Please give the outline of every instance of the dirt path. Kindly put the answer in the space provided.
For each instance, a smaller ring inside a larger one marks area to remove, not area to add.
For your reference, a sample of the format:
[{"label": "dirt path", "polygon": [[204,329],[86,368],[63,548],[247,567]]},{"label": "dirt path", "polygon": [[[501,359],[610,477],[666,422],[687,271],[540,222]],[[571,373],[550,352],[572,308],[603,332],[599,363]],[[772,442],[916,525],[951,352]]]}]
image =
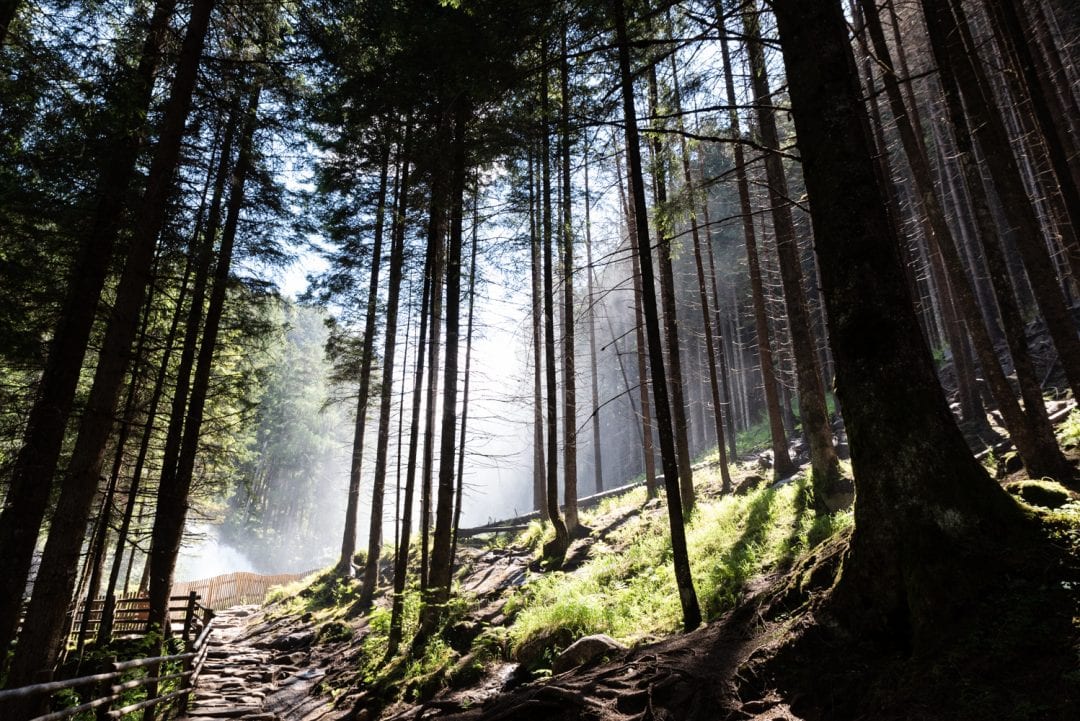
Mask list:
[{"label": "dirt path", "polygon": [[[209,642],[210,649],[186,715],[182,721],[220,721],[226,719],[242,719],[248,721],[284,721],[288,719],[322,718],[324,714],[314,714],[309,694],[326,672],[306,666],[306,654],[290,653],[287,647],[291,644],[297,647],[310,643],[309,639],[286,636],[276,639],[278,643],[267,643],[251,632],[262,623],[262,613],[259,606],[238,606],[217,613]],[[313,706],[324,709],[325,702],[316,702]]]}]

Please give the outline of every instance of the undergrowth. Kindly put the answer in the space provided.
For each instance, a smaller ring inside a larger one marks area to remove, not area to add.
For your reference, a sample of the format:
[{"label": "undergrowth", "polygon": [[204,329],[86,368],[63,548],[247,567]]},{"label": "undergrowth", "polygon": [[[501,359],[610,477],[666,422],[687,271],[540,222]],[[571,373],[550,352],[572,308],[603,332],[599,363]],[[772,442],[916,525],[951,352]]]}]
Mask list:
[{"label": "undergrowth", "polygon": [[[380,603],[371,611],[358,647],[356,675],[364,684],[391,697],[413,700],[427,697],[436,688],[476,672],[492,660],[512,658],[523,643],[541,636],[576,637],[603,632],[629,645],[679,631],[682,614],[673,573],[668,522],[662,507],[647,506],[646,489],[641,485],[627,493],[607,499],[580,515],[583,524],[597,530],[610,529],[595,540],[588,559],[572,573],[558,571],[532,575],[530,581],[511,593],[502,613],[512,623],[476,629],[463,644],[452,629],[466,617],[475,600],[456,591],[445,613],[447,633],[433,636],[419,656],[412,657],[406,650],[419,625],[421,602],[418,586],[412,582],[404,593],[402,652],[387,664],[385,657],[390,628],[391,609]],[[851,524],[851,513],[819,518],[806,506],[807,480],[798,479],[783,486],[709,501],[703,494],[686,530],[697,594],[706,620],[715,619],[735,605],[755,575],[786,570],[798,555]],[[359,590],[359,582],[339,578],[330,570],[273,593],[274,615],[310,615],[328,640],[349,640],[345,622]],[[539,552],[552,533],[550,525],[535,521],[515,537],[498,543]],[[697,472],[698,482],[718,484],[717,467]]]},{"label": "undergrowth", "polygon": [[[666,516],[661,513],[635,517],[594,548],[592,559],[572,574],[557,572],[538,577],[515,595],[508,605],[508,615],[517,614],[509,633],[514,649],[529,639],[557,628],[569,630],[574,637],[603,632],[627,643],[677,631],[681,623],[681,613],[672,565],[670,539]],[[798,553],[819,543],[851,523],[850,513],[818,518],[805,505],[806,481],[800,480],[776,489],[763,489],[743,497],[727,496],[713,503],[700,503],[686,531],[696,589],[706,619],[713,619],[732,607],[741,595],[748,581],[757,574],[788,567]]]},{"label": "undergrowth", "polygon": [[1065,420],[1058,428],[1057,435],[1060,445],[1064,448],[1075,448],[1080,447],[1080,408],[1074,408],[1069,414]]}]

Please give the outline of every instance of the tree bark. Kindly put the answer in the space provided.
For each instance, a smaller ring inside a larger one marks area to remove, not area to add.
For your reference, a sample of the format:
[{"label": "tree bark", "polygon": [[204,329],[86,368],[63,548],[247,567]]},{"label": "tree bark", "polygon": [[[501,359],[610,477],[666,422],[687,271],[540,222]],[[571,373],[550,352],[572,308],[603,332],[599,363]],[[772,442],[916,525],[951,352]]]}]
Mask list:
[{"label": "tree bark", "polygon": [[569,120],[569,65],[566,49],[566,29],[565,20],[560,37],[560,134],[562,197],[562,217],[560,227],[560,236],[562,253],[563,305],[562,369],[563,373],[563,433],[564,509],[567,532],[573,539],[582,534],[578,518],[577,498],[578,492],[577,461],[577,400],[575,354],[574,259],[572,221],[572,196],[570,155],[571,147]]},{"label": "tree bark", "polygon": [[683,173],[684,188],[689,200],[689,216],[705,342],[705,354],[707,358],[709,387],[713,409],[713,419],[722,483],[722,493],[730,493],[732,487],[727,452],[727,440],[725,436],[723,406],[720,393],[720,373],[717,362],[717,353],[723,356],[723,350],[714,340],[713,318],[710,309],[706,284],[701,240],[696,211],[696,192],[691,172],[690,158],[682,118],[681,91],[678,83],[677,54],[672,52],[671,65],[674,88],[674,110],[679,119],[677,123],[680,141],[680,155]]},{"label": "tree bark", "polygon": [[[444,264],[445,260],[445,207],[449,197],[445,179],[441,178],[434,182],[441,184],[438,195],[441,205],[437,211],[439,217],[438,236],[428,239],[435,243],[433,263],[429,280],[431,284],[430,311],[431,321],[428,338],[431,347],[425,412],[425,430],[421,476],[421,503],[420,513],[421,535],[420,560],[420,587],[422,592],[427,590],[429,579],[432,485],[434,469],[434,452],[436,437],[436,401],[439,389],[438,374],[440,362]],[[440,123],[436,146],[448,144],[446,122],[444,118]],[[440,176],[446,174],[445,166],[438,164],[434,172]]]},{"label": "tree bark", "polygon": [[549,80],[547,72],[548,53],[545,42],[541,48],[541,65],[544,69],[541,81],[541,132],[543,216],[543,258],[544,272],[543,287],[545,339],[545,371],[547,398],[547,485],[546,490],[548,515],[555,532],[555,538],[544,546],[543,555],[556,567],[560,566],[569,544],[568,529],[561,516],[558,501],[558,449],[557,396],[554,317],[553,219],[551,192],[551,167],[549,91]]},{"label": "tree bark", "polygon": [[934,374],[932,357],[922,337],[901,268],[895,232],[889,223],[872,160],[873,149],[840,1],[808,3],[797,0],[777,0],[774,4],[789,82],[794,117],[815,230],[816,246],[837,372],[837,393],[850,439],[858,499],[849,551],[832,597],[852,612],[842,622],[919,650],[966,600],[962,562],[1017,526],[1020,516],[1015,505],[973,458],[955,424]]},{"label": "tree bark", "polygon": [[723,316],[720,309],[720,294],[713,248],[714,238],[709,209],[709,198],[706,190],[701,203],[704,226],[706,230],[705,246],[708,258],[709,276],[712,290],[715,334],[715,350],[718,362],[718,374],[722,382],[726,408],[723,415],[727,426],[726,437],[728,445],[728,457],[733,460],[738,458],[735,417],[737,412],[731,381],[733,370],[728,361],[729,354],[726,348],[726,336],[723,326]]},{"label": "tree bark", "polygon": [[389,145],[384,145],[380,151],[380,174],[367,301],[364,334],[362,341],[360,373],[344,529],[339,559],[335,571],[339,576],[351,576],[353,572],[353,556],[355,552],[363,455],[373,359],[374,338],[376,331],[376,322],[379,280],[381,265],[389,166]]},{"label": "tree bark", "polygon": [[384,334],[384,345],[382,361],[383,375],[380,393],[379,425],[377,433],[375,466],[372,481],[372,496],[367,553],[360,596],[357,604],[360,610],[370,610],[377,584],[382,542],[383,515],[393,392],[393,371],[395,363],[399,307],[404,263],[404,219],[407,208],[407,197],[410,189],[409,180],[409,137],[406,129],[406,137],[400,149],[400,170],[395,197],[396,212],[392,228],[391,249]]},{"label": "tree bark", "polygon": [[758,129],[766,149],[765,164],[778,259],[787,315],[798,394],[800,421],[810,446],[812,481],[815,507],[821,512],[832,512],[850,503],[850,497],[840,475],[839,462],[833,444],[824,391],[811,328],[803,282],[799,249],[792,218],[786,177],[779,151],[779,140],[757,14],[757,2],[744,17],[754,102],[757,106]]},{"label": "tree bark", "polygon": [[991,177],[1001,199],[1006,220],[1015,230],[1016,245],[1024,263],[1039,308],[1046,322],[1073,395],[1080,398],[1080,338],[1068,310],[1047,251],[1031,201],[1026,192],[1001,117],[990,105],[990,89],[983,69],[972,54],[971,41],[962,9],[951,2],[952,13],[945,4],[932,8],[924,7],[928,30],[939,38],[938,65],[945,61],[951,64]]},{"label": "tree bark", "polygon": [[412,406],[404,498],[402,502],[400,543],[396,551],[390,628],[388,634],[386,660],[391,659],[397,652],[403,636],[404,593],[408,569],[408,558],[411,544],[412,510],[414,501],[417,459],[423,400],[424,378],[431,292],[436,281],[434,274],[438,245],[441,241],[443,225],[442,215],[443,187],[440,174],[436,174],[432,179],[423,288],[420,309],[420,319],[416,346],[417,350],[415,374],[412,396]]},{"label": "tree bark", "polygon": [[159,488],[149,555],[150,573],[149,601],[151,623],[159,624],[165,634],[169,633],[168,610],[170,588],[186,519],[195,464],[209,390],[214,358],[226,296],[239,218],[243,203],[245,182],[252,164],[253,140],[258,121],[257,114],[261,87],[257,85],[251,93],[245,110],[238,157],[230,179],[228,206],[210,292],[184,429],[184,435],[174,477],[167,482],[164,473]]},{"label": "tree bark", "polygon": [[[117,83],[108,104],[117,111],[116,125],[108,133],[117,139],[108,157],[100,159],[101,169],[94,195],[95,203],[86,225],[65,285],[67,290],[23,438],[9,476],[9,488],[0,520],[0,576],[13,592],[0,594],[0,658],[14,640],[35,547],[52,491],[64,438],[98,305],[113,254],[145,129],[152,89],[176,0],[161,0],[155,4],[138,65],[130,77]],[[5,0],[4,9],[14,15],[17,0]],[[5,21],[0,32],[0,48],[8,29]]]},{"label": "tree bark", "polygon": [[[962,419],[982,436],[989,432],[986,416],[974,379],[974,374],[964,338],[964,330],[957,315],[953,286],[936,245],[940,238],[953,238],[945,219],[942,204],[933,185],[924,146],[921,142],[916,113],[909,113],[902,96],[881,23],[875,7],[861,0],[857,0],[866,32],[874,46],[876,59],[882,70],[883,82],[901,141],[910,166],[918,197],[917,207],[921,208],[920,219],[927,245],[929,271],[937,289],[945,339],[952,352]],[[883,186],[890,204],[895,203],[892,213],[895,227],[900,228],[899,200],[894,200],[895,193],[883,136],[878,130],[882,173],[889,182]],[[870,51],[867,47],[866,71],[868,84],[872,81]],[[875,127],[880,126],[880,119],[874,116]],[[903,65],[902,48],[897,48]],[[872,101],[872,108],[877,109],[876,101]]]},{"label": "tree bark", "polygon": [[1041,64],[1036,61],[1030,44],[1035,38],[1035,33],[1029,18],[1021,3],[998,0],[983,0],[992,24],[998,28],[998,35],[1002,42],[1003,54],[1015,60],[1022,87],[1027,91],[1027,100],[1043,140],[1057,190],[1061,195],[1071,228],[1063,231],[1073,238],[1067,245],[1077,246],[1076,229],[1080,227],[1080,192],[1077,185],[1077,177],[1080,172],[1069,158],[1075,158],[1076,149],[1069,135],[1065,110],[1057,104],[1053,88],[1048,87],[1040,70]]},{"label": "tree bark", "polygon": [[590,205],[588,145],[586,145],[583,163],[583,173],[585,200],[585,234],[587,290],[589,317],[590,375],[593,414],[591,419],[592,429],[594,484],[594,493],[601,493],[604,488],[601,434],[596,334],[596,312],[597,304],[594,287]]},{"label": "tree bark", "polygon": [[678,464],[669,403],[661,337],[660,321],[655,295],[655,281],[648,239],[648,213],[645,199],[639,137],[635,107],[624,0],[612,0],[618,56],[623,115],[632,191],[642,286],[642,303],[650,357],[653,388],[670,527],[674,570],[683,616],[684,630],[689,631],[701,624],[701,613],[693,583],[686,543]]},{"label": "tree bark", "polygon": [[[938,237],[938,244],[968,324],[968,330],[983,373],[991,389],[1011,438],[1027,469],[1037,477],[1044,471],[1057,474],[1061,469],[1054,456],[1058,455],[1053,437],[1040,439],[1035,435],[1040,429],[1029,425],[1004,374],[991,342],[976,299],[951,235]],[[936,62],[949,64],[955,70],[955,64],[949,62],[941,31],[947,32],[952,15],[945,5],[924,5],[924,11],[930,14],[927,18],[928,35]],[[961,82],[961,75],[957,74],[956,79]]]},{"label": "tree bark", "polygon": [[111,640],[115,608],[115,596],[123,561],[125,545],[127,544],[140,489],[142,476],[157,416],[157,410],[162,397],[178,329],[181,320],[191,274],[194,270],[206,200],[206,192],[209,188],[210,174],[208,174],[207,186],[204,190],[203,203],[185,262],[185,267],[170,326],[164,341],[164,348],[146,412],[146,420],[128,487],[124,511],[119,528],[109,577],[106,586],[101,618],[98,633],[98,642],[104,644]]},{"label": "tree bark", "polygon": [[[646,347],[642,301],[643,292],[641,278],[637,228],[632,202],[628,203],[624,197],[624,190],[621,169],[619,175],[619,187],[620,203],[626,215],[631,259],[631,268],[634,302],[635,355],[637,360],[638,382],[645,476],[648,500],[657,496],[657,484],[653,438],[653,426],[649,394],[648,351]],[[626,181],[631,196],[633,196],[633,182],[628,173]],[[620,155],[616,152],[615,156],[617,165]]]},{"label": "tree bark", "polygon": [[443,616],[450,594],[452,563],[452,543],[455,489],[455,469],[457,437],[457,415],[461,293],[461,263],[463,232],[464,196],[466,182],[467,148],[466,138],[471,117],[471,104],[466,95],[455,98],[451,173],[451,202],[450,225],[446,257],[446,318],[440,451],[435,522],[428,589],[423,599],[420,627],[412,652],[424,644]]},{"label": "tree bark", "polygon": [[[756,336],[762,382],[771,437],[774,480],[793,476],[797,468],[790,457],[788,439],[784,428],[770,331],[760,262],[757,248],[743,146],[737,141],[733,147],[736,175],[754,314]],[[741,141],[740,123],[736,103],[732,66],[726,37],[721,43],[728,103],[731,108],[729,115],[732,133]]]},{"label": "tree bark", "polygon": [[[185,122],[189,111],[207,28],[215,0],[197,0],[193,7],[176,74],[172,84],[133,237],[129,243],[127,259],[119,283],[86,408],[69,467],[53,519],[53,528],[83,529],[104,460],[104,449],[111,429],[119,393],[145,293],[157,238],[163,225],[167,195],[178,160]],[[24,625],[8,677],[9,686],[25,685],[49,675],[62,647],[63,619],[75,580],[75,570],[82,540],[77,533],[51,533],[47,542]]]},{"label": "tree bark", "polygon": [[470,255],[470,266],[468,294],[469,302],[466,335],[466,348],[462,400],[460,439],[458,447],[455,497],[454,501],[453,534],[450,557],[450,572],[452,576],[458,543],[458,534],[462,509],[464,481],[464,466],[467,444],[467,429],[473,340],[478,248],[480,184],[476,177],[473,198],[473,222]]},{"label": "tree bark", "polygon": [[544,435],[543,360],[543,312],[541,290],[543,272],[541,258],[541,239],[537,224],[536,170],[534,166],[534,159],[530,148],[529,166],[531,290],[532,302],[531,316],[532,320],[533,377],[533,506],[539,511],[542,521],[548,521],[548,511],[546,499],[546,481]]},{"label": "tree bark", "polygon": [[990,274],[997,306],[1024,404],[1024,413],[1036,452],[1027,470],[1035,477],[1047,476],[1059,479],[1072,478],[1073,471],[1060,451],[1046,411],[1041,387],[1028,346],[1026,330],[1013,290],[1006,261],[977,164],[971,132],[964,114],[960,92],[949,63],[938,63],[939,77],[957,150],[957,155],[971,202],[973,214],[982,249]]},{"label": "tree bark", "polygon": [[[679,330],[675,293],[672,252],[670,240],[671,230],[663,221],[658,221],[656,254],[660,281],[661,302],[667,352],[667,369],[671,404],[669,408],[672,417],[674,438],[676,446],[683,515],[690,515],[694,509],[695,499],[688,435],[687,404],[680,349]],[[664,212],[667,201],[666,183],[667,177],[663,143],[659,134],[654,134],[650,144],[656,205]],[[658,114],[658,92],[655,65],[649,65],[648,80],[650,113]],[[641,244],[639,236],[639,247],[648,249],[648,244]]]}]

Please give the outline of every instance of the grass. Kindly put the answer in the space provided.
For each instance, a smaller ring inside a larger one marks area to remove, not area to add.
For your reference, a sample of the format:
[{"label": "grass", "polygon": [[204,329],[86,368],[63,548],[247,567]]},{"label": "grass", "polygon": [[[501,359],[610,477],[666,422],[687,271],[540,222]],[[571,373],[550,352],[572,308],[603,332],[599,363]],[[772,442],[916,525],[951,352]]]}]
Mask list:
[{"label": "grass", "polygon": [[[681,629],[681,609],[674,578],[668,522],[662,508],[652,512],[637,512],[646,502],[646,489],[640,486],[620,496],[608,498],[581,514],[582,523],[597,529],[623,516],[605,538],[596,540],[588,560],[571,573],[557,571],[534,575],[528,583],[512,592],[502,613],[514,620],[507,626],[481,628],[468,653],[455,641],[455,648],[436,634],[418,658],[403,654],[384,664],[390,625],[390,609],[378,605],[367,618],[367,629],[352,642],[359,645],[355,678],[392,696],[417,699],[495,659],[513,658],[522,645],[537,638],[557,638],[556,647],[587,634],[605,633],[626,644],[647,641]],[[700,501],[687,529],[692,570],[704,618],[713,620],[735,605],[754,576],[788,568],[799,553],[818,544],[851,523],[851,513],[819,518],[806,508],[807,480],[799,479],[776,489],[761,489],[747,495]],[[279,601],[274,615],[311,614],[325,640],[345,640],[350,637],[343,623],[358,591],[358,582],[342,580],[328,571],[274,592],[271,598]],[[404,593],[403,652],[418,628],[421,604],[418,586],[411,584]],[[531,549],[537,554],[553,532],[537,520],[508,544]],[[455,592],[446,616],[448,628],[463,618],[474,601]],[[698,470],[699,483],[718,483],[719,468]],[[536,672],[554,655],[550,649]]]},{"label": "grass", "polygon": [[1073,448],[1080,447],[1080,408],[1074,408],[1058,429],[1057,435],[1060,445],[1064,448]]},{"label": "grass", "polygon": [[[517,648],[530,639],[559,628],[570,630],[574,637],[603,632],[627,644],[679,630],[681,613],[671,560],[671,548],[666,516],[659,514],[633,519],[613,534],[607,549],[598,543],[592,559],[571,575],[557,572],[543,575],[526,585],[512,600],[508,609],[518,614],[509,632],[511,648]],[[687,529],[692,571],[705,618],[715,618],[734,605],[752,576],[790,565],[796,554],[821,542],[851,523],[850,512],[818,519],[804,508],[805,480],[774,489],[763,489],[743,497],[727,496],[713,503],[700,503]]]},{"label": "grass", "polygon": [[753,453],[759,453],[771,448],[771,432],[768,420],[765,419],[736,434],[736,444],[740,454]]}]

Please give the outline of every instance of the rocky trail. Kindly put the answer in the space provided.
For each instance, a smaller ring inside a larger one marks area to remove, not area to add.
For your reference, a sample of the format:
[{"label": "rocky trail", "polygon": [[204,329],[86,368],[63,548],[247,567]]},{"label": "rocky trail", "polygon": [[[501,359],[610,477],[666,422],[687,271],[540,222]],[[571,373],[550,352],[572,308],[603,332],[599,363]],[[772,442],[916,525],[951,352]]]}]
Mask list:
[{"label": "rocky trail", "polygon": [[309,654],[302,652],[287,652],[290,645],[298,648],[309,643],[314,637],[284,635],[276,639],[266,637],[266,625],[262,621],[264,613],[259,606],[238,606],[217,613],[210,639],[210,649],[184,721],[219,721],[227,719],[243,719],[249,721],[282,721],[286,719],[323,718],[323,713],[311,713],[327,705],[324,701],[313,701],[310,696],[312,690],[325,674],[324,670],[307,666]]}]

